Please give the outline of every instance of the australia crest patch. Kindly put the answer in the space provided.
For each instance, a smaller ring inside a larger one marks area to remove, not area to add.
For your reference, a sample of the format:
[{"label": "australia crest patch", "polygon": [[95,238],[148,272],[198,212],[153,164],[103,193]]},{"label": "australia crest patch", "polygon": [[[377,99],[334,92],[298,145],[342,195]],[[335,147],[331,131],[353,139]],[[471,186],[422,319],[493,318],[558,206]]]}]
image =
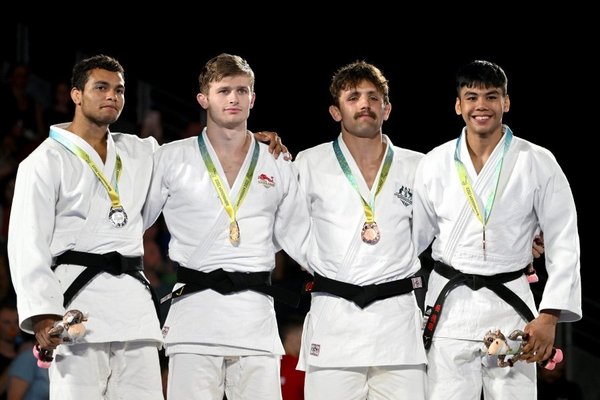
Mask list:
[{"label": "australia crest patch", "polygon": [[394,194],[394,196],[398,197],[405,206],[413,205],[412,204],[412,189],[404,186],[401,186]]}]

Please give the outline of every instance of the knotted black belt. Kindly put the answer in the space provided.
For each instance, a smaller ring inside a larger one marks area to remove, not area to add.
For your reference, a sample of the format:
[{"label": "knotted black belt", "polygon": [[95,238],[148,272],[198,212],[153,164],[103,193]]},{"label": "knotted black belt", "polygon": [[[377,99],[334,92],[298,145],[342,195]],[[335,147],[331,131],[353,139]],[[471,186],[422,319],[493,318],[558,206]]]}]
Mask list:
[{"label": "knotted black belt", "polygon": [[374,284],[362,286],[327,278],[316,273],[314,275],[314,281],[308,283],[305,289],[308,292],[325,292],[345,299],[353,302],[362,308],[366,307],[376,301],[408,293],[416,289],[423,287],[423,280],[422,276],[415,276],[408,278],[387,282],[380,284]]},{"label": "knotted black belt", "polygon": [[186,284],[161,299],[161,304],[170,299],[174,299],[184,295],[204,290],[211,289],[223,295],[248,290],[259,292],[273,297],[276,300],[280,301],[293,307],[298,307],[300,300],[300,293],[295,293],[286,289],[271,285],[271,272],[232,272],[226,271],[220,268],[207,273],[191,269],[177,264],[177,281]]},{"label": "knotted black belt", "polygon": [[53,269],[62,264],[68,264],[84,266],[86,267],[77,277],[65,291],[63,305],[66,308],[78,292],[97,275],[101,272],[106,272],[116,276],[123,274],[127,274],[135,278],[143,284],[150,291],[158,316],[160,316],[158,299],[155,292],[141,272],[143,269],[143,262],[142,257],[126,257],[117,252],[113,252],[102,254],[98,254],[69,250],[57,257]]},{"label": "knotted black belt", "polygon": [[502,299],[509,304],[524,318],[528,321],[534,320],[534,315],[525,302],[511,290],[502,284],[518,278],[523,275],[527,268],[517,271],[489,276],[463,273],[443,263],[436,261],[434,266],[434,270],[441,275],[449,280],[442,289],[432,309],[423,332],[423,339],[426,350],[431,346],[431,342],[441,314],[443,304],[449,292],[462,284],[473,290],[478,290],[485,287],[497,294]]}]

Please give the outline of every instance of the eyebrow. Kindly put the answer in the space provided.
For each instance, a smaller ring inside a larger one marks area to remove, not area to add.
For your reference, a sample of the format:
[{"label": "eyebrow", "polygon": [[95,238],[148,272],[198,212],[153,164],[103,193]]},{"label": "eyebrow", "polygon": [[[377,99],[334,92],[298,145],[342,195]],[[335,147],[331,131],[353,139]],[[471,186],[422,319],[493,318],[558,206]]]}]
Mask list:
[{"label": "eyebrow", "polygon": [[[484,95],[495,94],[502,94],[502,90],[501,90],[498,88],[494,88],[483,92]],[[464,95],[474,94],[477,95],[481,93],[476,90],[478,89],[474,89],[468,88],[464,93]]]}]

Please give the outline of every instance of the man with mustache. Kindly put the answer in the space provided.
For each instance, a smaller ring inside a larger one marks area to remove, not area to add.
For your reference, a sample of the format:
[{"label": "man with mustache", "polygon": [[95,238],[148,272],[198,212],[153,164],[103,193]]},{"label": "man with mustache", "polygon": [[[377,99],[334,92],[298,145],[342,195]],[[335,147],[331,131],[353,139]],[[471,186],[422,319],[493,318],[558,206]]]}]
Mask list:
[{"label": "man with mustache", "polygon": [[361,60],[342,67],[334,74],[330,88],[333,104],[328,108],[332,118],[341,124],[341,132],[335,140],[300,152],[295,163],[298,167],[300,183],[307,197],[312,224],[307,257],[310,271],[314,276],[310,311],[305,320],[299,368],[306,370],[305,395],[307,400],[350,400],[402,398],[425,399],[425,372],[426,358],[421,338],[421,313],[413,290],[423,286],[422,277],[413,276],[421,267],[411,240],[412,196],[414,174],[422,154],[394,146],[381,129],[391,112],[388,82],[378,68]]}]

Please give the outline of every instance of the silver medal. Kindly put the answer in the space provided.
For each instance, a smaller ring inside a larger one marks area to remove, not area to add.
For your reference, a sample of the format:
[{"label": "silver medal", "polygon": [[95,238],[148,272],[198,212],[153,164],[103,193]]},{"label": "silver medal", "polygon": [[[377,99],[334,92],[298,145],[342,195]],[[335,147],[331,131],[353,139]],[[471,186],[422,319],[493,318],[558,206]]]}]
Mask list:
[{"label": "silver medal", "polygon": [[128,220],[127,214],[126,213],[123,208],[124,207],[112,207],[108,215],[109,219],[114,226],[118,228],[125,226]]}]

